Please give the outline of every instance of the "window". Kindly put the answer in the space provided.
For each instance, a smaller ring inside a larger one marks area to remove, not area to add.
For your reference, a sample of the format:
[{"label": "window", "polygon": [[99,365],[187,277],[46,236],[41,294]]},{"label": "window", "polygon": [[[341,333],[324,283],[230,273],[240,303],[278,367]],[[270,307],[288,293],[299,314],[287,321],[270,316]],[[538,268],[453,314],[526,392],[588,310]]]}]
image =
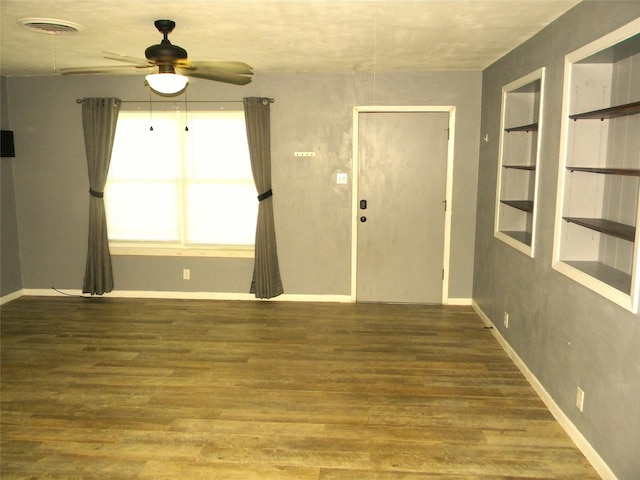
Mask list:
[{"label": "window", "polygon": [[135,254],[214,254],[224,251],[253,251],[258,203],[251,171],[243,111],[196,111],[187,113],[175,110],[171,111],[138,112],[121,111],[119,115],[109,173],[105,190],[105,203],[110,244],[114,253]]}]

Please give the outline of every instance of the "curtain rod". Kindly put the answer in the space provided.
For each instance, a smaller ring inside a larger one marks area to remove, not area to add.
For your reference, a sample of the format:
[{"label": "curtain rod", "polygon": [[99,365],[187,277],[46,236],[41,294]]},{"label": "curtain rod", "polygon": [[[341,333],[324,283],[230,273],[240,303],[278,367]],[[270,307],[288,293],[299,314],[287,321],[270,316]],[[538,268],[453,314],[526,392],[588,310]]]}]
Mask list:
[{"label": "curtain rod", "polygon": [[[193,100],[189,100],[187,101],[182,99],[178,100],[121,100],[122,103],[172,103],[178,102],[182,103],[186,102],[187,103],[243,103],[243,100],[217,100],[213,101]],[[80,104],[84,103],[84,99],[76,99],[76,103]],[[273,103],[276,101],[272,98],[263,98],[269,101],[269,103]]]}]

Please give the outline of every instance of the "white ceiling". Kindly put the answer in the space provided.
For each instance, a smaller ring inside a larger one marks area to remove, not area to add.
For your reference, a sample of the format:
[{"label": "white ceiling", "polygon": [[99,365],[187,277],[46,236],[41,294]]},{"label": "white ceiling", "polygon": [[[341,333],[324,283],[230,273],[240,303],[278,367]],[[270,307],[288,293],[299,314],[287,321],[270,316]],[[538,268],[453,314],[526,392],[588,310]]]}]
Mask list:
[{"label": "white ceiling", "polygon": [[[171,42],[188,50],[191,61],[238,60],[253,65],[256,74],[280,72],[321,72],[326,73],[403,71],[482,70],[540,30],[581,0],[152,0],[0,0],[1,42],[0,73],[5,76],[52,75],[60,68],[117,65],[122,63],[102,58],[104,51],[144,58],[144,48],[159,43],[162,37],[152,24],[155,19],[170,19],[176,21],[176,28],[170,36]],[[16,23],[25,17],[50,18],[75,22],[84,27],[78,34],[54,35],[32,32]]]}]

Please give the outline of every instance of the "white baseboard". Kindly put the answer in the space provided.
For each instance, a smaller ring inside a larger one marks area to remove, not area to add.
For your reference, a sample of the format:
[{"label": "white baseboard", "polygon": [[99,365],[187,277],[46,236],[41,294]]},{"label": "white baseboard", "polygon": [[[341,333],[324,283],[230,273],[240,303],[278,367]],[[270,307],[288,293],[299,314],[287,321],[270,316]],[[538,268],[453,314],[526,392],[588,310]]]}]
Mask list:
[{"label": "white baseboard", "polygon": [[[194,292],[172,291],[120,291],[116,290],[104,295],[104,297],[119,298],[151,298],[229,300],[264,300],[256,299],[254,295],[249,293],[217,292]],[[270,300],[271,301],[310,302],[341,303],[354,303],[352,295],[328,295],[306,294],[283,294]],[[56,290],[52,289],[24,289],[0,298],[0,305],[6,303],[22,296],[59,296],[63,295],[78,296],[89,296],[83,294],[81,290],[73,289]],[[472,306],[472,298],[449,298],[443,305],[456,306]]]},{"label": "white baseboard", "polygon": [[455,306],[471,306],[472,304],[472,299],[470,298],[448,298],[444,304],[446,305]]},{"label": "white baseboard", "polygon": [[0,297],[0,305],[2,305],[18,298],[24,295],[24,289],[23,291],[22,289],[15,292],[13,292],[4,296]]},{"label": "white baseboard", "polygon": [[[245,300],[264,301],[264,299],[257,299],[253,294],[247,293],[219,292],[194,292],[172,291],[121,291],[117,290],[101,296],[105,298],[147,298],[170,299],[194,299],[217,300]],[[352,298],[348,295],[318,295],[296,294],[283,294],[268,301],[312,302],[350,303]],[[79,290],[30,289],[24,289],[21,295],[30,296],[58,296],[65,295],[90,297]]]},{"label": "white baseboard", "polygon": [[618,480],[616,476],[603,459],[561,409],[546,390],[542,384],[529,369],[525,363],[518,355],[475,301],[472,301],[472,307],[486,325],[492,327],[491,331],[503,349],[529,382],[554,417],[594,468],[603,480]]}]

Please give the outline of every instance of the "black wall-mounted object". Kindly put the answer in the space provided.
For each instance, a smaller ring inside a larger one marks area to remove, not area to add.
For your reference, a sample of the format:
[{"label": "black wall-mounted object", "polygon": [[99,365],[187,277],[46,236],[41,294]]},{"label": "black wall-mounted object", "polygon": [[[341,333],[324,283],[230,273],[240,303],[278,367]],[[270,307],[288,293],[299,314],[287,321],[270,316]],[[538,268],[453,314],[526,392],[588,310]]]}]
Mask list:
[{"label": "black wall-mounted object", "polygon": [[15,157],[15,151],[14,144],[13,131],[5,130],[0,130],[0,157]]}]

